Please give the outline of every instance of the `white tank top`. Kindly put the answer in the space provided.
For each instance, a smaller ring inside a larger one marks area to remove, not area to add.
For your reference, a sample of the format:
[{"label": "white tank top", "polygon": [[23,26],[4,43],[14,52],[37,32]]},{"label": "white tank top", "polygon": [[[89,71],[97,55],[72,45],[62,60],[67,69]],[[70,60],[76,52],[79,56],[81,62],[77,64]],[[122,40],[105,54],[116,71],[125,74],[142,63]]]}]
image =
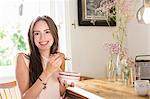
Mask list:
[{"label": "white tank top", "polygon": [[[58,77],[58,71],[54,73],[48,81],[47,84],[46,89],[43,89],[40,94],[38,98],[36,99],[61,99],[60,94],[59,84]],[[24,60],[26,64],[26,65],[29,69],[29,61],[25,56],[24,54]]]}]

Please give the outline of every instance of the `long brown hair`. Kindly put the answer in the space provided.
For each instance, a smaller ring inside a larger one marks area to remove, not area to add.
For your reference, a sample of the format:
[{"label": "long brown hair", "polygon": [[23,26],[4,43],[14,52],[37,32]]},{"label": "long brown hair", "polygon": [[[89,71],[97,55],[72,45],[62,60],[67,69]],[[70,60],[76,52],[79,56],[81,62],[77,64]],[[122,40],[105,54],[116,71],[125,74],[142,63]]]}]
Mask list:
[{"label": "long brown hair", "polygon": [[53,45],[52,45],[50,50],[50,54],[53,54],[57,52],[58,48],[58,39],[59,41],[58,35],[58,31],[56,26],[53,20],[48,16],[40,16],[38,17],[34,20],[31,22],[28,32],[28,39],[30,51],[29,60],[30,58],[29,69],[29,86],[32,86],[36,81],[41,74],[43,70],[41,59],[41,56],[39,51],[36,45],[35,44],[34,40],[33,29],[36,23],[37,22],[41,20],[45,21],[46,22],[48,26],[51,31],[51,33],[54,39],[54,41]]}]

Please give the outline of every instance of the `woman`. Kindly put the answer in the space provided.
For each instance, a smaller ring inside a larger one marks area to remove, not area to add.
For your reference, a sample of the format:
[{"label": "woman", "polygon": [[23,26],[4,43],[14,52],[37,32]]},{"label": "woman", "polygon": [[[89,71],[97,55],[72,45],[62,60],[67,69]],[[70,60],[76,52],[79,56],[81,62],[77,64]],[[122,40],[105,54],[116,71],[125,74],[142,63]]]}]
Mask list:
[{"label": "woman", "polygon": [[17,58],[16,69],[16,77],[20,91],[22,99],[59,99],[61,95],[63,95],[65,88],[64,86],[59,83],[58,76],[58,72],[63,71],[65,70],[64,54],[57,52],[58,50],[58,33],[57,28],[55,24],[51,18],[47,16],[44,16],[40,17],[40,16],[33,20],[28,31],[28,40],[30,49],[30,53],[28,55],[24,53],[19,53]]}]

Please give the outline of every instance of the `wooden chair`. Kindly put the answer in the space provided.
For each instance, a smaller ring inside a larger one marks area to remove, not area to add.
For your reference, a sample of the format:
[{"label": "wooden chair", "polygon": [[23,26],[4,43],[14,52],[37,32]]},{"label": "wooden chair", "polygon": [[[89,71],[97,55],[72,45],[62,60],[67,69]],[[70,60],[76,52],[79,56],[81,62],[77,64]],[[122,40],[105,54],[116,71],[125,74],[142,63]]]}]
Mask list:
[{"label": "wooden chair", "polygon": [[18,92],[16,81],[11,81],[13,82],[1,83],[0,84],[0,99],[20,99],[19,96],[19,90]]}]

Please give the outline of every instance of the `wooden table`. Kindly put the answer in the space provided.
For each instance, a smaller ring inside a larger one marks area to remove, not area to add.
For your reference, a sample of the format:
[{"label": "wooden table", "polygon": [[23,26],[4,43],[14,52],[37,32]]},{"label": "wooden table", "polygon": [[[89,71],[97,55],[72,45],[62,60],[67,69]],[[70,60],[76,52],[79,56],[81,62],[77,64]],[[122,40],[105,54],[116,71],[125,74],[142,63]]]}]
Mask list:
[{"label": "wooden table", "polygon": [[[108,81],[105,79],[89,79],[91,80],[86,80],[78,82],[76,86],[87,91],[95,94],[96,95],[103,97],[105,99],[148,99],[148,96],[139,96],[135,94],[134,89],[133,87],[124,85],[123,83],[116,82],[112,82]],[[80,96],[80,99],[89,99],[85,97],[80,94],[81,93],[75,92],[73,91],[68,89],[67,91],[68,95],[71,94],[78,97],[79,98],[73,98],[75,99],[79,99]]]}]

